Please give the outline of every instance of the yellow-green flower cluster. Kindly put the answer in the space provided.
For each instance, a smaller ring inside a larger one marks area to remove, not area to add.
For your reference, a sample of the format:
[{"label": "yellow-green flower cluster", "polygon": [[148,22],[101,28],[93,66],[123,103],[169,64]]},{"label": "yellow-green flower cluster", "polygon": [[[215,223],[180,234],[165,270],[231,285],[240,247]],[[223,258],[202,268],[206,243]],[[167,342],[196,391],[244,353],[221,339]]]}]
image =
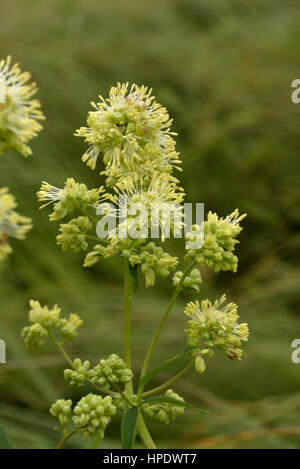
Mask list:
[{"label": "yellow-green flower cluster", "polygon": [[70,223],[60,224],[59,230],[61,234],[57,236],[57,244],[61,246],[63,250],[70,250],[76,252],[81,251],[79,250],[85,251],[88,247],[88,243],[86,238],[86,234],[92,229],[92,224],[87,216],[81,216],[79,217],[68,222]]},{"label": "yellow-green flower cluster", "polygon": [[32,152],[27,143],[35,137],[42,128],[39,121],[45,119],[40,109],[40,102],[36,99],[31,98],[37,93],[37,88],[35,82],[29,83],[31,76],[29,72],[21,72],[18,64],[11,65],[11,57],[0,61],[0,92],[2,98],[0,104],[0,155],[10,149],[20,152],[25,156],[29,156]]},{"label": "yellow-green flower cluster", "polygon": [[153,237],[165,239],[171,234],[180,235],[183,225],[183,217],[181,203],[184,198],[183,190],[178,185],[178,180],[168,173],[161,173],[155,172],[152,177],[150,183],[145,184],[143,179],[128,177],[122,179],[114,188],[117,195],[108,197],[112,201],[117,205],[116,214],[121,215],[125,218],[118,226],[118,227],[110,232],[108,237],[113,240],[114,243],[118,242],[123,233],[127,233],[129,238],[138,239]]},{"label": "yellow-green flower cluster", "polygon": [[151,242],[143,246],[138,247],[130,250],[123,250],[123,256],[127,257],[132,267],[139,265],[141,266],[141,270],[145,278],[146,288],[155,284],[155,276],[158,275],[164,278],[168,276],[171,271],[177,266],[178,262],[177,257],[173,257],[153,242]]},{"label": "yellow-green flower cluster", "polygon": [[93,251],[89,252],[86,256],[84,262],[84,267],[90,267],[97,263],[100,259],[101,257],[105,258],[109,258],[114,256],[118,253],[120,252],[118,246],[113,246],[109,245],[105,246],[98,244],[94,246]]},{"label": "yellow-green flower cluster", "polygon": [[[190,272],[190,274],[185,277],[183,281],[182,288],[194,291],[195,292],[199,292],[200,288],[199,289],[201,282],[202,284],[202,279],[200,271],[196,268]],[[184,274],[182,271],[176,271],[173,277],[173,284],[176,288],[179,285]]]},{"label": "yellow-green flower cluster", "polygon": [[47,305],[43,306],[37,300],[30,300],[30,304],[29,321],[33,324],[23,328],[22,335],[26,347],[33,350],[41,348],[44,345],[45,339],[54,328],[59,334],[59,340],[63,343],[74,339],[77,334],[77,328],[82,325],[82,321],[76,314],[71,313],[68,318],[61,318],[60,315],[61,309],[56,305],[50,310]]},{"label": "yellow-green flower cluster", "polygon": [[100,386],[106,390],[110,389],[111,385],[119,383],[125,383],[129,382],[132,378],[133,374],[131,370],[126,367],[125,363],[119,356],[115,354],[110,354],[107,359],[102,359],[93,369],[89,371],[88,375],[91,382]]},{"label": "yellow-green flower cluster", "polygon": [[211,268],[216,274],[220,271],[237,271],[238,257],[234,255],[235,245],[240,242],[235,237],[243,230],[239,223],[246,215],[239,216],[239,211],[236,209],[233,213],[225,218],[219,218],[217,214],[209,212],[207,218],[202,227],[194,225],[191,232],[187,233],[186,238],[187,242],[199,242],[199,248],[195,248],[189,249],[185,257],[186,260],[196,260],[199,265],[206,265]]},{"label": "yellow-green flower cluster", "polygon": [[32,228],[31,219],[23,216],[14,210],[17,206],[14,196],[10,194],[8,188],[4,188],[0,188],[0,261],[4,259],[6,256],[12,252],[12,249],[8,243],[10,237],[20,239],[24,239],[28,231]]},{"label": "yellow-green flower cluster", "polygon": [[80,358],[76,358],[73,362],[73,369],[65,369],[64,372],[64,377],[68,384],[73,385],[81,386],[85,383],[84,382],[88,380],[89,369],[90,367],[90,362],[86,359],[83,363]]},{"label": "yellow-green flower cluster", "polygon": [[151,96],[152,90],[144,86],[140,87],[134,84],[129,88],[128,83],[124,84],[118,83],[116,87],[111,87],[108,100],[99,95],[100,103],[92,103],[94,110],[89,112],[87,120],[87,127],[82,127],[75,132],[77,136],[84,137],[89,146],[82,159],[94,170],[99,154],[103,155],[104,170],[102,173],[108,177],[107,184],[112,185],[119,179],[131,173],[144,177],[145,173],[150,176],[154,171],[163,172],[172,172],[172,167],[180,164],[178,154],[175,150],[174,134],[170,130],[172,122],[169,118],[166,108],[155,102],[155,98]]},{"label": "yellow-green flower cluster", "polygon": [[[89,147],[83,158],[91,168],[95,168],[98,155],[102,153],[107,186],[113,186],[113,193],[105,192],[104,188],[90,190],[83,184],[78,184],[70,177],[66,182],[65,187],[61,189],[44,182],[37,194],[39,200],[44,203],[41,208],[54,202],[53,211],[50,215],[50,221],[59,220],[67,215],[72,216],[75,210],[79,211],[81,216],[61,225],[57,243],[65,250],[88,250],[84,263],[86,267],[92,266],[101,258],[107,258],[117,255],[129,258],[132,265],[140,265],[148,286],[154,285],[155,275],[166,276],[174,269],[178,261],[160,248],[150,244],[145,246],[150,238],[159,238],[163,241],[172,235],[180,238],[183,226],[182,202],[185,194],[173,174],[173,170],[179,162],[179,156],[175,149],[175,142],[170,129],[171,121],[165,108],[155,102],[150,90],[145,87],[131,86],[118,84],[110,89],[110,97],[94,106],[95,110],[89,113],[87,127],[80,128],[76,133],[89,143]],[[99,240],[94,246],[89,246],[95,236],[91,233],[93,229],[97,232]],[[97,214],[90,213],[93,208]],[[103,236],[99,234],[103,227]]]},{"label": "yellow-green flower cluster", "polygon": [[[143,405],[143,409],[146,415],[162,423],[168,424],[173,421],[179,416],[183,414],[185,409],[184,406],[177,405],[174,403],[156,403],[154,404],[146,403]],[[184,399],[172,390],[168,389],[165,393],[165,396],[185,403]]]},{"label": "yellow-green flower cluster", "polygon": [[231,359],[240,359],[242,355],[241,345],[248,340],[249,332],[247,323],[238,324],[237,304],[232,303],[222,306],[226,300],[226,295],[223,295],[220,300],[216,300],[213,304],[208,300],[204,300],[199,303],[198,301],[194,302],[190,302],[186,305],[185,314],[189,317],[188,326],[186,330],[188,337],[188,345],[197,348],[193,353],[197,355],[196,364],[196,371],[202,373],[205,369],[205,365],[204,358],[212,356],[214,347],[220,349]]},{"label": "yellow-green flower cluster", "polygon": [[[106,428],[116,411],[116,407],[112,403],[112,398],[109,396],[103,397],[96,395],[90,393],[82,398],[76,405],[73,410],[72,422],[75,426],[75,428],[84,438],[88,440],[94,437],[98,439],[102,439]],[[50,414],[58,419],[63,429],[63,433],[67,434],[67,428],[69,424],[72,411],[72,401],[70,400],[59,399],[50,407]]]},{"label": "yellow-green flower cluster", "polygon": [[100,194],[104,192],[104,188],[102,186],[98,189],[88,190],[85,184],[81,183],[76,183],[73,178],[68,178],[63,189],[61,189],[51,185],[44,181],[42,184],[40,189],[37,193],[38,200],[45,203],[40,207],[41,209],[54,202],[53,211],[49,216],[50,221],[57,221],[63,218],[67,215],[72,215],[75,210],[85,211],[90,206],[95,208],[99,202]]},{"label": "yellow-green flower cluster", "polygon": [[93,384],[101,386],[106,391],[110,389],[111,385],[119,383],[128,383],[132,378],[133,374],[131,370],[127,368],[124,361],[116,354],[110,354],[107,359],[102,359],[94,368],[90,369],[90,362],[87,360],[83,362],[77,357],[73,362],[73,369],[66,369],[64,372],[64,376],[67,382],[72,385],[82,386],[85,381],[89,381]]},{"label": "yellow-green flower cluster", "polygon": [[112,396],[101,397],[100,395],[89,394],[86,396],[82,397],[75,407],[74,410],[74,414],[72,420],[79,433],[87,440],[94,437],[101,439],[104,437],[104,433],[107,426],[110,422],[112,416],[116,413],[116,408],[112,403]]},{"label": "yellow-green flower cluster", "polygon": [[69,416],[71,412],[72,408],[72,402],[70,399],[66,400],[62,399],[58,399],[54,404],[53,403],[50,409],[50,414],[58,419],[60,424],[64,428],[65,432],[69,424]]}]

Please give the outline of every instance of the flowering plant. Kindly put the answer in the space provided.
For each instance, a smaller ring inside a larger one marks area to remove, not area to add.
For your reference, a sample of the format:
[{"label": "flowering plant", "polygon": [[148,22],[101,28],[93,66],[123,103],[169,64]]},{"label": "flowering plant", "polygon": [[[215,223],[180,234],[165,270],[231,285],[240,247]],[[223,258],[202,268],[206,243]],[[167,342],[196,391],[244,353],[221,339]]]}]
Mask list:
[{"label": "flowering plant", "polygon": [[[80,358],[70,359],[63,344],[75,338],[82,321],[75,313],[63,318],[58,307],[41,306],[38,301],[30,300],[29,324],[22,332],[26,347],[33,349],[41,348],[47,337],[56,345],[66,360],[68,367],[64,372],[65,381],[72,386],[82,386],[86,381],[94,391],[85,395],[74,406],[71,400],[60,399],[51,406],[50,412],[59,422],[62,434],[58,448],[62,448],[67,440],[76,433],[91,441],[92,447],[97,448],[115,412],[122,412],[121,438],[122,448],[134,448],[136,435],[140,437],[146,448],[156,447],[145,420],[148,417],[167,424],[182,414],[186,408],[194,408],[170,387],[192,367],[200,374],[204,372],[216,349],[222,350],[228,358],[240,360],[242,353],[241,344],[248,340],[248,326],[238,322],[237,305],[229,303],[225,306],[226,296],[214,301],[206,300],[189,302],[184,311],[187,316],[187,348],[176,356],[149,371],[152,354],[175,302],[183,288],[192,295],[199,293],[201,282],[201,266],[206,266],[215,272],[224,271],[236,272],[238,261],[235,250],[241,228],[240,223],[245,215],[240,216],[238,210],[223,219],[210,212],[202,223],[191,226],[185,233],[186,246],[185,269],[176,271],[179,260],[164,250],[164,239],[170,235],[179,236],[186,224],[180,206],[185,194],[173,172],[180,169],[179,155],[175,148],[175,134],[171,130],[172,122],[166,109],[156,102],[149,88],[119,84],[111,88],[108,99],[101,98],[88,114],[87,125],[76,131],[75,135],[84,138],[88,145],[82,159],[91,169],[95,169],[101,156],[102,164],[101,174],[105,176],[105,184],[91,189],[69,177],[62,189],[43,182],[37,196],[43,207],[53,204],[50,221],[61,222],[56,240],[63,250],[81,251],[85,253],[83,265],[88,268],[105,258],[116,256],[122,258],[124,265],[124,357],[113,354],[102,358],[94,365]],[[131,305],[139,271],[143,276],[147,287],[153,286],[158,277],[167,277],[173,272],[174,293],[148,346],[136,388],[131,363]],[[181,362],[186,357],[190,362],[167,382],[153,389],[145,390],[147,383],[158,373],[172,364]]]}]

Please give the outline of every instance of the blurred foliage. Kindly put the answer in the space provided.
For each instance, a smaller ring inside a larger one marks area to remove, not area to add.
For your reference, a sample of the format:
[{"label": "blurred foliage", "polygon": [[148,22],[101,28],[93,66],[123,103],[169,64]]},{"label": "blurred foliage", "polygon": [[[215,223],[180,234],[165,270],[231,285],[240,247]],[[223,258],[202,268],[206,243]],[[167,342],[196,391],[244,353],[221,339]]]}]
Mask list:
[{"label": "blurred foliage", "polygon": [[[43,179],[60,186],[69,175],[91,187],[99,183],[98,172],[91,172],[79,159],[86,145],[72,135],[84,121],[91,101],[100,93],[106,95],[110,86],[118,81],[128,81],[153,87],[158,100],[168,108],[173,119],[183,163],[182,182],[188,196],[186,201],[201,202],[222,216],[237,208],[248,213],[238,250],[240,265],[238,274],[225,273],[214,277],[204,271],[205,282],[200,293],[213,299],[225,291],[238,303],[241,319],[249,322],[251,334],[242,362],[234,363],[221,356],[209,362],[207,372],[200,377],[192,373],[178,383],[177,390],[193,403],[209,409],[210,417],[200,417],[189,411],[166,431],[162,425],[149,423],[161,447],[194,447],[299,448],[300,386],[299,367],[291,362],[291,341],[299,336],[299,264],[296,254],[300,247],[299,176],[299,107],[290,102],[291,81],[299,76],[300,19],[298,0],[155,0],[151,1],[57,0],[42,2],[36,0],[1,1],[0,58],[10,54],[32,73],[40,89],[39,95],[47,118],[44,131],[32,144],[34,155],[27,160],[18,154],[7,154],[0,159],[0,186],[7,185],[16,194],[21,212],[33,217],[35,228],[24,242],[14,242],[14,253],[0,269],[1,320],[0,335],[7,343],[8,363],[0,368],[0,420],[16,447],[53,447],[58,439],[48,412],[51,401],[61,397],[79,398],[82,391],[67,387],[62,377],[63,361],[50,346],[32,358],[26,353],[19,334],[26,321],[28,302],[31,297],[50,304],[59,303],[66,312],[74,311],[84,318],[85,324],[70,353],[94,359],[111,352],[121,353],[122,303],[122,270],[119,261],[106,261],[91,270],[82,269],[80,255],[62,252],[55,244],[56,227],[48,222],[47,213],[38,211],[35,193]],[[164,281],[152,290],[140,288],[134,303],[134,368],[139,367],[146,340],[154,329],[171,289],[170,282]],[[184,345],[184,297],[178,304],[160,342],[161,352],[154,357],[157,364]],[[102,445],[111,448],[118,446],[118,420],[117,416]],[[169,248],[174,253],[183,253],[183,243],[177,240]],[[163,373],[157,377],[157,385],[168,377]],[[74,438],[69,447],[78,447],[79,442]]]}]

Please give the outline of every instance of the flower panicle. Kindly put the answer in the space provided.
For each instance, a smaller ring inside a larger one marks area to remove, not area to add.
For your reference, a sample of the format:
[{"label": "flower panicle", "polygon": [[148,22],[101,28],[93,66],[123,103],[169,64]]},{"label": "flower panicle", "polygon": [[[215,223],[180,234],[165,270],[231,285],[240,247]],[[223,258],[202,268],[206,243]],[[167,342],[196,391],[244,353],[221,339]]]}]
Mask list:
[{"label": "flower panicle", "polygon": [[87,127],[80,127],[74,135],[84,138],[89,146],[82,159],[91,169],[95,169],[99,155],[102,154],[105,168],[102,173],[108,177],[108,181],[118,179],[131,172],[137,171],[141,174],[150,171],[152,167],[159,171],[164,166],[172,171],[172,167],[177,167],[180,163],[179,155],[175,150],[175,142],[173,138],[176,134],[170,130],[172,123],[166,108],[156,102],[151,90],[144,86],[139,87],[134,83],[130,88],[128,83],[118,84],[110,89],[109,98],[105,99],[99,95],[100,102],[96,103],[92,102],[93,111],[89,111],[87,121]]}]

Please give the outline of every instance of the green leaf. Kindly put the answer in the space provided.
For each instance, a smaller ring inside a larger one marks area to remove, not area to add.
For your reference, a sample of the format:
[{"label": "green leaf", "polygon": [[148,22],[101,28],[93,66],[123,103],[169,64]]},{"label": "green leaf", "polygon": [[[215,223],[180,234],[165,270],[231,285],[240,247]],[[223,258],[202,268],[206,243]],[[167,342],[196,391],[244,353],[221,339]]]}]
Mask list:
[{"label": "green leaf", "polygon": [[208,413],[208,412],[204,410],[185,402],[166,396],[158,396],[147,399],[143,402],[146,403],[160,403],[173,404],[177,406],[187,407],[205,415],[209,414]]},{"label": "green leaf", "polygon": [[121,437],[122,449],[133,449],[134,447],[136,431],[137,420],[139,411],[139,406],[134,407],[130,408],[124,413],[122,420],[121,427]]},{"label": "green leaf", "polygon": [[2,426],[0,426],[0,449],[12,449],[12,447],[11,442],[10,442],[6,433]]},{"label": "green leaf", "polygon": [[164,362],[153,369],[150,372],[143,376],[139,382],[138,386],[139,388],[144,387],[145,384],[152,379],[153,375],[154,376],[182,358],[189,354],[192,350],[199,348],[200,347],[196,346],[194,347],[190,347],[183,352],[183,353],[176,356]]}]

